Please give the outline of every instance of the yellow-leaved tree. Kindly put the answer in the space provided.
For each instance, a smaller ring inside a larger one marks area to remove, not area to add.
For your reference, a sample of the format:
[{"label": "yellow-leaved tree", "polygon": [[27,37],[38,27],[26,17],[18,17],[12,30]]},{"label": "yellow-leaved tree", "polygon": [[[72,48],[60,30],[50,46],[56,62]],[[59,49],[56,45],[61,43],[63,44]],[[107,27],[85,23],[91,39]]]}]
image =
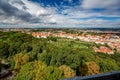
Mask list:
[{"label": "yellow-leaved tree", "polygon": [[21,67],[21,65],[26,64],[29,60],[29,56],[26,54],[18,53],[20,54],[15,54],[14,58],[15,64],[15,68],[13,69],[19,70]]},{"label": "yellow-leaved tree", "polygon": [[91,75],[98,74],[100,70],[100,67],[93,61],[89,62],[85,62],[82,68],[81,66],[79,69],[80,74],[78,75],[82,76]]},{"label": "yellow-leaved tree", "polygon": [[15,80],[60,80],[62,77],[62,71],[60,70],[56,67],[50,66],[45,66],[47,65],[40,61],[32,61],[34,62],[29,62],[21,67],[21,68],[19,72],[15,78]]},{"label": "yellow-leaved tree", "polygon": [[72,70],[69,66],[63,65],[62,64],[59,68],[62,72],[63,70],[63,76],[66,78],[74,77],[76,75],[74,71],[75,70]]}]

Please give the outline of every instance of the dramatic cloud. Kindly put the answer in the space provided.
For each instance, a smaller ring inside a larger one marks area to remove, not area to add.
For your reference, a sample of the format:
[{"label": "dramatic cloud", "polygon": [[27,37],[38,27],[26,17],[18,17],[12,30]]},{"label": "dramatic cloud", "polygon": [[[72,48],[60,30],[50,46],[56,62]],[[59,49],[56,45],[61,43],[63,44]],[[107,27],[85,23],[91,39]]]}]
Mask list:
[{"label": "dramatic cloud", "polygon": [[[8,1],[4,0],[0,0],[0,12],[1,16],[0,16],[3,21],[6,19],[10,20],[8,19],[10,18],[15,21],[15,20],[20,19],[18,20],[22,20],[26,22],[39,22],[39,19],[36,17],[35,17],[29,13],[22,10],[20,10],[17,8],[8,3]],[[2,17],[3,17],[3,18],[2,19]]]},{"label": "dramatic cloud", "polygon": [[19,27],[58,27],[111,27],[115,26],[116,27],[120,27],[120,0],[81,0],[68,0],[52,1],[50,4],[48,0],[44,1],[44,2],[36,0],[0,0],[0,27],[10,26]]}]

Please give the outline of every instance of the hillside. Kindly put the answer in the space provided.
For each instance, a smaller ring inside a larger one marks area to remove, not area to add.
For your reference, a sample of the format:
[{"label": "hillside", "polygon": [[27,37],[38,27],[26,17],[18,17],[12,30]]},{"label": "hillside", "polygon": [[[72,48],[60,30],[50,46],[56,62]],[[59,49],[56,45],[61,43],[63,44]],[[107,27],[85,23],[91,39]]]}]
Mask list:
[{"label": "hillside", "polygon": [[[52,36],[47,38],[39,38],[31,37],[33,36],[28,34],[17,32],[0,32],[0,62],[1,60],[0,67],[1,75],[6,75],[6,77],[11,77],[8,79],[13,80],[11,79],[20,80],[59,80],[62,78],[68,78],[76,76],[86,76],[91,75],[108,72],[115,70],[120,70],[120,53],[115,52],[114,54],[105,54],[101,52],[94,52],[93,47],[95,46],[97,47],[101,45],[93,42],[87,42],[81,41],[77,39],[73,39],[53,37]],[[10,70],[10,73],[8,73],[12,75],[7,76],[5,73],[2,73],[6,70]],[[0,75],[0,78],[4,78],[5,77],[1,77]],[[102,45],[105,46],[107,45]]]}]

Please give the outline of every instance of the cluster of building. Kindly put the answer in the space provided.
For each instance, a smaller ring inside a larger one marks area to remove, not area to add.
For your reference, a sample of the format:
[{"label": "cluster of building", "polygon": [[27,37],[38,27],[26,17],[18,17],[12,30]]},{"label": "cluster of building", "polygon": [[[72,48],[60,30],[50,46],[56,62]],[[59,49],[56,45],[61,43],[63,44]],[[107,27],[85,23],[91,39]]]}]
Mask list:
[{"label": "cluster of building", "polygon": [[91,42],[95,42],[97,44],[104,44],[102,45],[106,44],[110,46],[112,48],[110,49],[104,46],[102,46],[99,48],[94,48],[96,47],[93,48],[95,52],[101,52],[110,54],[114,54],[113,50],[117,50],[115,51],[120,52],[120,37],[118,35],[114,34],[107,34],[95,35],[87,34],[87,35],[83,33],[83,34],[80,35],[76,34],[67,33],[62,31],[58,32],[54,33],[56,32],[32,32],[32,36],[36,37],[37,38],[47,38],[49,36],[58,37],[67,38],[74,39],[78,39],[84,41]]},{"label": "cluster of building", "polygon": [[55,33],[49,32],[33,32],[32,35],[33,36],[37,38],[47,38],[48,36],[59,37],[66,38],[77,39],[78,34],[77,36],[77,34],[73,34],[69,33],[68,34],[64,32],[59,32]]},{"label": "cluster of building", "polygon": [[48,38],[46,37],[50,36],[51,32],[33,32],[32,35],[33,37],[40,38]]},{"label": "cluster of building", "polygon": [[95,52],[99,52],[103,53],[114,54],[114,51],[111,49],[107,47],[103,46],[101,46],[98,48],[94,46],[93,48]]},{"label": "cluster of building", "polygon": [[120,41],[118,42],[119,41],[115,42],[109,42],[108,44],[111,48],[117,50],[115,51],[120,52]]}]

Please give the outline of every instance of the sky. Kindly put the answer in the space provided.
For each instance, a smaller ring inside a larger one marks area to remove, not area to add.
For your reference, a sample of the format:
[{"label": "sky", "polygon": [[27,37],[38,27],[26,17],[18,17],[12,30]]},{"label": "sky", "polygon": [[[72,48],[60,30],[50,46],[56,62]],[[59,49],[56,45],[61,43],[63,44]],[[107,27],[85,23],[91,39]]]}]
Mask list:
[{"label": "sky", "polygon": [[14,28],[12,27],[19,28],[39,28],[43,27],[48,28],[57,28],[61,27],[66,28],[104,28],[120,28],[120,0],[0,0],[0,28],[7,28],[9,27]]}]

